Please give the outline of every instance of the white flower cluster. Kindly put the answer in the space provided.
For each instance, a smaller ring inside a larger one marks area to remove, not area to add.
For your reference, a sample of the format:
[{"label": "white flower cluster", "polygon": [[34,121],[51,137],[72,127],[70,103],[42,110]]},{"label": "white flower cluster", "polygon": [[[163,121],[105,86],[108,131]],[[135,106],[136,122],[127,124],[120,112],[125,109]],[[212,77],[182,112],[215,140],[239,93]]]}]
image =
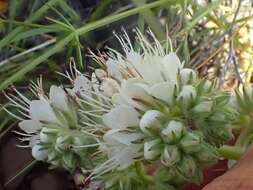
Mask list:
[{"label": "white flower cluster", "polygon": [[[169,171],[171,169],[184,180],[198,183],[200,179],[199,165],[214,163],[218,157],[214,147],[220,145],[233,135],[227,125],[229,113],[227,106],[228,96],[216,90],[215,83],[207,80],[200,80],[194,70],[184,67],[174,51],[164,51],[162,46],[149,30],[150,35],[153,39],[153,45],[137,30],[137,37],[142,49],[140,53],[135,51],[126,32],[123,37],[116,36],[123,47],[124,56],[115,50],[108,48],[108,54],[97,56],[91,52],[91,56],[102,67],[95,70],[90,77],[84,76],[74,67],[65,76],[72,82],[73,88],[66,89],[66,93],[61,87],[51,86],[48,98],[42,90],[41,86],[34,87],[39,100],[30,101],[18,92],[20,96],[21,103],[17,103],[13,98],[9,97],[15,106],[20,108],[28,119],[21,121],[19,125],[27,134],[34,157],[39,160],[44,160],[56,165],[62,165],[70,170],[79,167],[89,168],[90,174],[89,179],[100,178],[114,172],[131,170],[136,163],[148,164],[158,162]],[[122,179],[112,180],[105,178],[105,184],[118,185],[124,186]]]}]

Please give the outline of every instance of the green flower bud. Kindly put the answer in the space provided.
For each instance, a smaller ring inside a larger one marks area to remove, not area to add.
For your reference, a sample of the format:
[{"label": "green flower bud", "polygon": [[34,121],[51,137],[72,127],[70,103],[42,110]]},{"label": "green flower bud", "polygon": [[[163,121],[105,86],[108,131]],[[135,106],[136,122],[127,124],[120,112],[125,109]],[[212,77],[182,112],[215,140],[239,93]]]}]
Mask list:
[{"label": "green flower bud", "polygon": [[203,164],[207,165],[216,163],[218,158],[219,158],[219,156],[217,152],[214,147],[211,146],[207,144],[202,144],[200,151],[198,151],[195,155],[195,157],[200,164]]},{"label": "green flower bud", "polygon": [[68,148],[70,141],[70,137],[68,136],[59,136],[56,140],[55,146],[55,150],[59,152],[62,152],[68,149],[69,147]]},{"label": "green flower bud", "polygon": [[202,140],[201,136],[197,133],[196,134],[193,130],[193,132],[188,132],[180,141],[180,145],[184,152],[188,154],[189,153],[198,152],[200,150],[201,146]]},{"label": "green flower bud", "polygon": [[198,113],[199,112],[211,112],[212,106],[212,101],[206,101],[202,102],[196,105],[193,109],[193,111]]},{"label": "green flower bud", "polygon": [[184,155],[181,160],[177,166],[177,168],[180,174],[188,181],[195,181],[193,182],[199,183],[200,179],[198,168],[196,162],[192,156],[188,155]]},{"label": "green flower bud", "polygon": [[154,147],[160,143],[160,140],[158,139],[155,140],[149,141],[144,143],[144,158],[147,160],[151,160],[151,161],[156,159],[160,154],[160,149],[159,151],[158,147]]},{"label": "green flower bud", "polygon": [[37,144],[33,146],[32,149],[32,156],[37,160],[44,161],[46,159],[48,154],[48,150],[44,150],[42,146]]},{"label": "green flower bud", "polygon": [[204,83],[203,88],[205,92],[210,92],[212,88],[211,89],[212,85],[212,82],[208,81],[210,80],[205,80]]},{"label": "green flower bud", "polygon": [[57,130],[55,129],[45,127],[43,128],[42,129],[40,133],[40,141],[45,143],[49,143],[52,142],[55,138],[55,136],[57,132]]},{"label": "green flower bud", "polygon": [[191,100],[195,99],[196,95],[197,95],[196,91],[194,87],[190,85],[184,85],[182,88],[182,89],[177,97],[177,101],[181,101],[182,100],[184,104],[188,104]]},{"label": "green flower bud", "polygon": [[70,170],[72,170],[76,168],[77,163],[77,159],[75,155],[69,151],[68,151],[64,153],[62,159],[62,163],[64,167]]},{"label": "green flower bud", "polygon": [[140,128],[144,133],[149,134],[151,133],[147,130],[150,129],[154,129],[154,130],[158,129],[162,127],[160,120],[159,122],[159,118],[165,117],[163,113],[156,110],[148,110],[142,117],[139,124]]},{"label": "green flower bud", "polygon": [[177,141],[181,138],[183,134],[185,129],[182,123],[178,121],[172,120],[168,123],[168,126],[164,129],[161,131],[162,140],[163,138],[164,142],[168,143],[172,143]]},{"label": "green flower bud", "polygon": [[168,146],[165,146],[163,152],[162,151],[161,162],[162,164],[168,167],[172,166],[177,163],[180,159],[181,158],[180,154],[181,155],[180,151],[177,146],[170,145],[166,145]]},{"label": "green flower bud", "polygon": [[186,85],[196,81],[197,79],[197,75],[195,71],[191,69],[187,68],[185,68],[181,70],[180,74],[180,78],[182,82],[183,85]]}]

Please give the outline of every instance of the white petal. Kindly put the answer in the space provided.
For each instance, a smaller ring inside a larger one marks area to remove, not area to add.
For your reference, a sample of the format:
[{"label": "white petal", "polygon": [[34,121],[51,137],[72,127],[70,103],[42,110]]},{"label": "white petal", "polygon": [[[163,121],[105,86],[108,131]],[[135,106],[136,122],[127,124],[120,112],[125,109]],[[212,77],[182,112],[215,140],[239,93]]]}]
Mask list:
[{"label": "white petal", "polygon": [[150,90],[151,95],[168,103],[171,105],[173,104],[173,95],[175,88],[176,84],[171,82],[163,82],[156,84],[151,87]]},{"label": "white petal", "polygon": [[95,73],[95,76],[100,80],[104,80],[102,79],[106,78],[107,74],[103,69],[96,69],[94,73]]},{"label": "white petal", "polygon": [[143,111],[146,111],[147,109],[146,107],[140,104],[133,100],[128,96],[123,93],[118,93],[114,94],[112,98],[112,102],[117,105],[119,105],[123,104],[128,105],[134,108],[136,108]]},{"label": "white petal", "polygon": [[39,135],[40,135],[40,141],[46,143],[48,143],[52,141],[52,136],[51,136],[46,133],[55,133],[58,131],[55,129],[44,127],[41,131]]},{"label": "white petal", "polygon": [[100,89],[102,92],[102,94],[108,97],[112,97],[115,93],[118,93],[120,88],[119,84],[116,82],[117,81],[111,78],[105,78],[102,82]]},{"label": "white petal", "polygon": [[37,160],[43,161],[44,160],[47,158],[48,151],[44,150],[39,150],[43,147],[42,146],[37,144],[38,145],[35,145],[32,149],[32,156]]},{"label": "white petal", "polygon": [[183,99],[183,103],[186,104],[188,103],[192,96],[193,100],[196,97],[197,93],[194,87],[190,85],[184,85],[177,98],[178,102],[181,98]]},{"label": "white petal", "polygon": [[135,99],[143,100],[150,103],[154,101],[154,99],[148,94],[147,89],[148,87],[145,83],[144,85],[144,81],[136,78],[131,78],[122,82],[122,86],[121,93],[123,93],[129,96],[130,98]]},{"label": "white petal", "polygon": [[121,132],[118,131],[120,130],[109,130],[103,137],[104,141],[110,145],[121,146],[120,144],[129,146],[134,141],[140,138],[141,138],[141,134],[137,133],[130,134]]},{"label": "white petal", "polygon": [[76,93],[89,95],[90,93],[87,92],[87,90],[90,90],[92,85],[91,84],[90,80],[86,77],[82,75],[81,75],[77,77],[74,82],[74,86],[73,91]]},{"label": "white petal", "polygon": [[112,77],[120,81],[121,81],[123,77],[122,76],[120,72],[120,65],[117,63],[118,62],[112,59],[110,59],[106,62],[107,70],[107,71],[110,77]]},{"label": "white petal", "polygon": [[164,117],[164,114],[163,113],[156,110],[148,110],[142,117],[139,124],[140,128],[144,133],[149,134],[151,133],[146,129],[153,128],[158,128],[158,129],[162,127],[161,122],[160,124],[159,118]]},{"label": "white petal", "polygon": [[32,120],[45,121],[58,123],[59,122],[55,115],[54,111],[53,110],[50,106],[48,102],[46,102],[39,100],[32,100],[30,106],[30,113]]},{"label": "white petal", "polygon": [[51,86],[49,95],[50,99],[50,101],[55,107],[67,112],[69,111],[68,105],[67,102],[68,102],[67,97],[65,92],[62,88],[55,86]]},{"label": "white petal", "polygon": [[165,74],[166,78],[167,78],[172,82],[176,82],[177,80],[177,76],[178,72],[182,67],[182,65],[178,57],[174,52],[171,52],[163,58],[164,71],[163,73]]},{"label": "white petal", "polygon": [[180,75],[183,85],[186,85],[190,78],[190,76],[192,76],[192,80],[193,82],[197,82],[196,79],[197,79],[197,75],[195,71],[191,69],[187,68],[185,68],[181,70]]},{"label": "white petal", "polygon": [[37,120],[24,120],[20,122],[19,125],[20,128],[27,133],[35,133],[42,128],[42,124]]},{"label": "white petal", "polygon": [[103,115],[103,120],[106,125],[107,126],[113,129],[123,129],[127,127],[139,125],[138,113],[135,109],[129,106],[125,105],[121,105],[117,107],[112,109],[109,113]]}]

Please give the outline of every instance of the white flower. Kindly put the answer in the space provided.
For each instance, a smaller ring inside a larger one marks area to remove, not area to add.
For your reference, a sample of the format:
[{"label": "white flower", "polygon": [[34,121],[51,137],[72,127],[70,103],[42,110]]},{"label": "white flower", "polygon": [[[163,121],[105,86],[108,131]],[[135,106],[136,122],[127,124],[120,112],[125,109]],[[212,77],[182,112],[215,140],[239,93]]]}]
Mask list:
[{"label": "white flower", "polygon": [[166,116],[163,113],[156,110],[148,110],[142,117],[139,124],[140,128],[144,133],[149,134],[151,133],[147,130],[150,128],[154,128],[152,129],[156,128],[158,129],[162,128],[162,125],[159,119],[163,118]]},{"label": "white flower", "polygon": [[32,155],[36,160],[43,161],[47,158],[48,154],[48,151],[46,150],[41,150],[43,147],[40,145],[37,144],[33,146],[32,149]]},{"label": "white flower", "polygon": [[112,97],[114,94],[119,92],[120,87],[119,85],[114,79],[110,78],[104,78],[101,85],[100,90],[102,91],[101,93],[106,96],[108,97]]},{"label": "white flower", "polygon": [[30,115],[33,120],[42,121],[52,122],[55,123],[59,123],[59,122],[53,110],[48,101],[40,100],[32,100],[30,106]]},{"label": "white flower", "polygon": [[193,86],[189,85],[184,85],[177,98],[177,101],[180,101],[182,99],[184,104],[188,104],[192,97],[193,100],[195,98],[197,94],[195,88]]},{"label": "white flower", "polygon": [[82,95],[90,95],[89,91],[90,91],[92,86],[90,80],[86,77],[82,75],[79,75],[74,81],[74,88],[72,90],[76,93]]},{"label": "white flower", "polygon": [[201,102],[201,103],[196,105],[193,109],[193,111],[198,112],[210,112],[212,107],[212,101],[203,101],[205,102]]},{"label": "white flower", "polygon": [[27,133],[29,134],[31,133],[35,133],[39,131],[42,127],[42,124],[37,120],[24,120],[20,122],[19,125],[20,129],[21,129]]},{"label": "white flower", "polygon": [[156,84],[151,87],[150,90],[151,95],[158,99],[160,99],[166,102],[170,105],[173,105],[173,98],[174,90],[176,90],[176,84],[172,82],[162,82],[157,84]]},{"label": "white flower", "polygon": [[161,142],[159,139],[155,139],[155,140],[145,142],[144,145],[144,158],[147,160],[153,160],[157,158],[160,154],[160,150],[157,148],[155,148],[153,147]]},{"label": "white flower", "polygon": [[173,120],[171,120],[168,124],[168,126],[161,131],[161,133],[163,140],[167,143],[175,142],[175,141],[179,140],[182,136],[183,134],[185,129],[184,128],[183,124],[181,122]]},{"label": "white flower", "polygon": [[190,79],[194,82],[196,82],[197,79],[197,75],[195,71],[194,70],[187,68],[185,68],[180,71],[180,75],[182,82],[183,86],[184,84],[185,86]]},{"label": "white flower", "polygon": [[50,103],[57,108],[63,111],[69,112],[68,102],[67,97],[65,92],[62,88],[55,86],[51,86],[49,95]]},{"label": "white flower", "polygon": [[120,105],[115,108],[114,108],[108,113],[103,115],[103,120],[106,126],[112,129],[126,129],[127,127],[138,126],[139,122],[139,118],[138,117],[139,113],[133,108],[129,106],[125,105]]}]

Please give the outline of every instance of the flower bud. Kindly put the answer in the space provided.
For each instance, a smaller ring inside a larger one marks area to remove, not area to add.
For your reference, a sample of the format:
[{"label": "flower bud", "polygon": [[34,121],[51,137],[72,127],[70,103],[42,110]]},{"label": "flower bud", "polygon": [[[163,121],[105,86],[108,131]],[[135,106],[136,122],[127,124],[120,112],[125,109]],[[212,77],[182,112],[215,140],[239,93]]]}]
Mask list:
[{"label": "flower bud", "polygon": [[76,156],[72,153],[70,152],[65,152],[62,158],[62,161],[64,162],[62,162],[65,167],[66,168],[70,170],[72,170],[76,168],[77,160]]},{"label": "flower bud", "polygon": [[160,140],[156,139],[156,140],[149,141],[144,143],[144,158],[147,160],[151,160],[151,161],[156,159],[160,154],[160,152],[158,148],[156,147],[154,147],[160,143]]},{"label": "flower bud", "polygon": [[187,154],[190,153],[197,152],[199,151],[201,147],[202,139],[197,133],[192,132],[188,132],[180,141],[180,145],[185,153]]},{"label": "flower bud", "polygon": [[62,152],[67,149],[68,149],[68,146],[69,142],[68,144],[69,138],[69,136],[59,136],[56,140],[55,146],[55,150],[59,151],[57,152]]},{"label": "flower bud", "polygon": [[32,149],[32,155],[36,160],[43,161],[47,158],[48,152],[47,150],[42,150],[43,147],[40,145],[37,144],[33,146]]},{"label": "flower bud", "polygon": [[184,85],[182,88],[182,89],[177,97],[177,101],[181,101],[181,98],[184,104],[188,104],[190,100],[195,99],[196,95],[196,91],[194,87],[190,85]]},{"label": "flower bud", "polygon": [[55,134],[56,136],[57,131],[56,129],[48,128],[49,127],[44,127],[40,132],[40,141],[45,143],[49,143],[53,141],[54,139]]},{"label": "flower bud", "polygon": [[217,160],[219,157],[218,153],[217,152],[214,147],[211,146],[207,144],[202,144],[201,148],[196,154],[195,152],[195,157],[201,165],[202,164],[214,164]]},{"label": "flower bud", "polygon": [[198,182],[200,180],[196,180],[196,178],[198,175],[198,168],[196,162],[192,156],[188,155],[184,155],[181,160],[177,166],[177,168],[180,174],[186,178],[187,180],[192,181]]},{"label": "flower bud", "polygon": [[180,75],[181,80],[183,85],[187,85],[188,84],[196,81],[197,77],[197,75],[195,71],[191,69],[187,68],[185,68],[181,70]]},{"label": "flower bud", "polygon": [[100,89],[102,92],[102,94],[108,97],[112,97],[114,94],[119,92],[120,87],[119,85],[114,79],[110,78],[105,78],[102,82]]},{"label": "flower bud", "polygon": [[160,118],[164,117],[164,114],[163,113],[156,110],[148,110],[142,117],[139,124],[140,128],[144,133],[149,134],[151,133],[147,130],[150,129],[158,129],[162,127],[161,123],[159,119]]},{"label": "flower bud", "polygon": [[181,138],[183,134],[185,129],[182,123],[178,121],[172,120],[168,123],[168,125],[165,129],[164,128],[161,132],[162,139],[167,143],[171,143],[175,142]]},{"label": "flower bud", "polygon": [[106,78],[107,74],[103,69],[96,69],[94,73],[95,73],[95,76],[100,80],[104,80],[102,79]]},{"label": "flower bud", "polygon": [[205,112],[211,112],[212,104],[212,102],[210,101],[205,101],[203,102],[202,102],[196,105],[193,109],[193,111],[198,113]]},{"label": "flower bud", "polygon": [[180,150],[176,147],[178,146],[168,145],[166,146],[165,146],[163,151],[162,154],[161,159],[161,163],[166,166],[169,167],[175,164],[179,161],[180,161],[181,156],[179,155],[181,155]]},{"label": "flower bud", "polygon": [[212,84],[213,83],[208,80],[205,80],[204,83],[203,88],[205,92],[210,92]]}]

